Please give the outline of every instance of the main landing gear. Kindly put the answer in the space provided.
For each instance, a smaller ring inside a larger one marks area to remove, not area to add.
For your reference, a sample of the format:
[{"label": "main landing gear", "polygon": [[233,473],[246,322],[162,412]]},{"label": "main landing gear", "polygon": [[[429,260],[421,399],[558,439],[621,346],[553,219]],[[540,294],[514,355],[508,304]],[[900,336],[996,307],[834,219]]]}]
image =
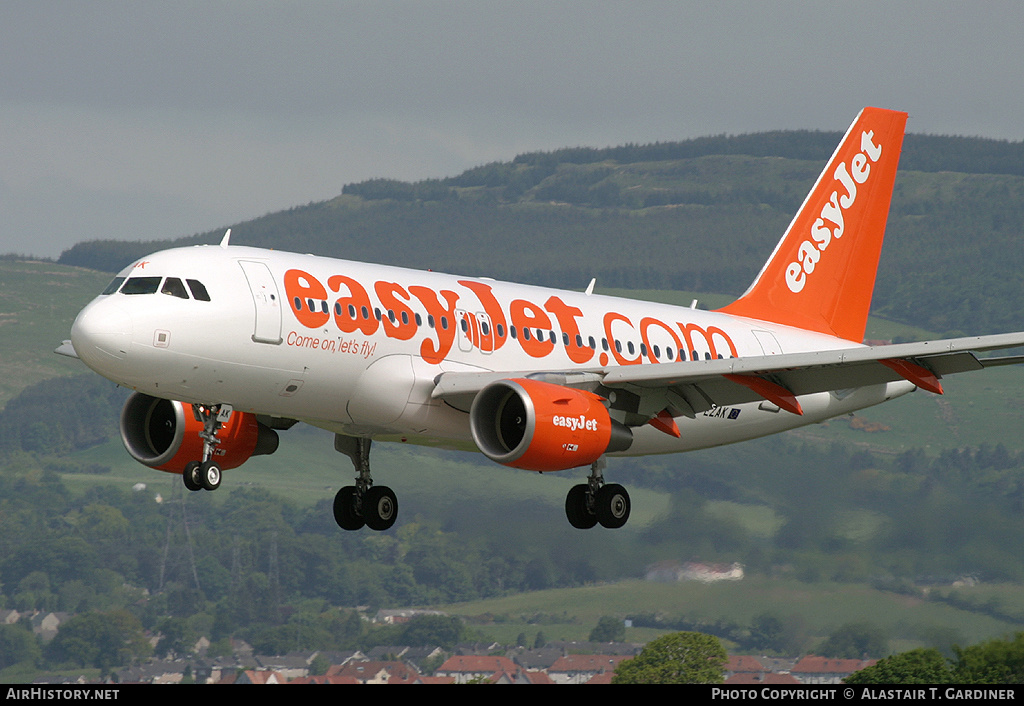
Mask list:
[{"label": "main landing gear", "polygon": [[388,486],[373,486],[369,465],[370,439],[335,434],[335,449],[349,456],[352,461],[357,474],[355,481],[357,485],[341,487],[335,498],[333,509],[336,522],[343,530],[357,530],[365,526],[377,531],[386,530],[393,526],[398,514],[398,502],[395,494]]},{"label": "main landing gear", "polygon": [[572,526],[579,529],[589,529],[600,523],[603,527],[613,529],[622,527],[628,520],[630,512],[630,498],[624,487],[617,484],[604,484],[603,471],[607,464],[603,456],[591,465],[591,473],[588,477],[587,483],[574,486],[567,494],[565,507],[567,519]]},{"label": "main landing gear", "polygon": [[207,490],[212,491],[218,489],[221,483],[222,475],[221,467],[213,460],[214,451],[221,440],[216,436],[223,423],[227,421],[233,411],[229,405],[217,405],[209,406],[193,404],[192,409],[197,418],[203,422],[204,430],[198,433],[203,442],[202,461],[193,461],[188,463],[182,473],[182,478],[185,486],[189,491]]}]

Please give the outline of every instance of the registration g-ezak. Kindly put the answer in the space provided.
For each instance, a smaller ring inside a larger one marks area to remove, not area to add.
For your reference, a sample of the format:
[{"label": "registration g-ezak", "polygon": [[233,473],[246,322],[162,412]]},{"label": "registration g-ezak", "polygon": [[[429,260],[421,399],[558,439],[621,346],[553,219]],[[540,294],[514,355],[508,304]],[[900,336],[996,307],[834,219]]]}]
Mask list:
[{"label": "registration g-ezak", "polygon": [[280,433],[300,421],[331,431],[335,448],[352,459],[356,479],[334,497],[334,519],[345,530],[387,530],[398,517],[398,496],[370,473],[370,442],[396,441],[477,451],[499,464],[543,473],[590,466],[588,480],[570,489],[564,507],[573,528],[622,527],[630,515],[630,498],[624,486],[604,479],[609,457],[675,453],[747,440],[807,425],[882,403],[920,388],[940,395],[943,376],[1024,361],[1024,356],[978,357],[977,353],[1024,346],[1024,332],[883,346],[862,345],[907,116],[901,112],[866,107],[856,118],[756,279],[738,300],[714,312],[604,296],[575,292],[230,245],[230,230],[219,244],[161,251],[127,266],[78,316],[61,352],[78,357],[97,373],[134,391],[121,413],[120,431],[128,453],[147,466],[180,475],[189,491],[216,490],[223,472],[278,447]]}]

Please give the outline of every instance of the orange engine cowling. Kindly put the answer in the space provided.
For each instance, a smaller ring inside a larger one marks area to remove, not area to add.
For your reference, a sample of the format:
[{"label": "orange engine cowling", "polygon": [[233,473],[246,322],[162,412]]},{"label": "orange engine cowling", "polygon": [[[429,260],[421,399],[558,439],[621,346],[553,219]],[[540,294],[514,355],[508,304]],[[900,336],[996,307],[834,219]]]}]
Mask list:
[{"label": "orange engine cowling", "polygon": [[476,395],[470,411],[471,430],[477,447],[490,459],[503,465],[535,471],[557,471],[591,464],[606,452],[627,450],[632,442],[632,434],[627,427],[611,419],[601,397],[590,392],[529,379],[507,379],[489,384]]},{"label": "orange engine cowling", "polygon": [[[156,469],[180,474],[190,461],[202,461],[203,441],[199,436],[204,424],[194,413],[191,407],[180,402],[153,397],[142,393],[133,393],[125,403],[120,417],[120,430],[123,443],[130,455],[139,462]],[[258,422],[252,413],[233,412],[227,422],[222,425],[216,436],[222,441],[216,446],[213,458],[221,469],[237,468],[252,456],[274,453],[278,445],[278,436],[274,430]]]}]

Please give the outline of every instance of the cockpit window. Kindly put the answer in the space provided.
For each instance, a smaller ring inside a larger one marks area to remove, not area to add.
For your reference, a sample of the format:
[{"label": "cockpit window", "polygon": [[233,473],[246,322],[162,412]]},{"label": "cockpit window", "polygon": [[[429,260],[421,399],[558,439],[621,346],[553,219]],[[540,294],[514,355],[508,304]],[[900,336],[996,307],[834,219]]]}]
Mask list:
[{"label": "cockpit window", "polygon": [[160,277],[116,277],[101,294],[108,295],[120,291],[121,294],[129,295],[150,294],[158,292],[179,298],[188,300],[190,291],[193,299],[200,301],[211,301],[210,297],[204,285],[199,280],[187,279],[184,284],[182,279],[177,277],[164,278]]},{"label": "cockpit window", "polygon": [[201,301],[210,301],[210,297],[204,285],[200,281],[192,279],[187,279],[186,281],[192,293],[194,299]]},{"label": "cockpit window", "polygon": [[189,297],[184,285],[180,279],[175,277],[168,277],[164,282],[161,293],[184,299],[188,299]]},{"label": "cockpit window", "polygon": [[125,281],[126,277],[115,277],[106,288],[102,293],[102,295],[109,295],[114,293],[120,288],[121,284]]},{"label": "cockpit window", "polygon": [[141,294],[151,294],[157,292],[161,279],[160,277],[133,277],[128,279],[120,290],[122,294],[130,295]]}]

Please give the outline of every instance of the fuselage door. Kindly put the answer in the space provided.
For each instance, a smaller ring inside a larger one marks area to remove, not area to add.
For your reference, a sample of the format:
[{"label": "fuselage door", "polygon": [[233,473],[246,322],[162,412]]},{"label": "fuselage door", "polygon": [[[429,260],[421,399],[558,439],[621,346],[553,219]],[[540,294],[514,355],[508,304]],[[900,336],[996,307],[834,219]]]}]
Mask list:
[{"label": "fuselage door", "polygon": [[254,304],[255,323],[252,338],[253,342],[277,345],[282,342],[282,310],[277,286],[269,269],[264,262],[239,260],[239,264],[243,270],[249,286]]},{"label": "fuselage door", "polygon": [[476,332],[475,319],[472,314],[464,310],[456,309],[455,314],[457,329],[456,334],[459,350],[463,352],[470,352],[473,348],[473,340]]},{"label": "fuselage door", "polygon": [[493,352],[495,339],[491,320],[487,314],[479,311],[476,315],[478,323],[479,333],[479,348],[483,353],[488,354]]}]

